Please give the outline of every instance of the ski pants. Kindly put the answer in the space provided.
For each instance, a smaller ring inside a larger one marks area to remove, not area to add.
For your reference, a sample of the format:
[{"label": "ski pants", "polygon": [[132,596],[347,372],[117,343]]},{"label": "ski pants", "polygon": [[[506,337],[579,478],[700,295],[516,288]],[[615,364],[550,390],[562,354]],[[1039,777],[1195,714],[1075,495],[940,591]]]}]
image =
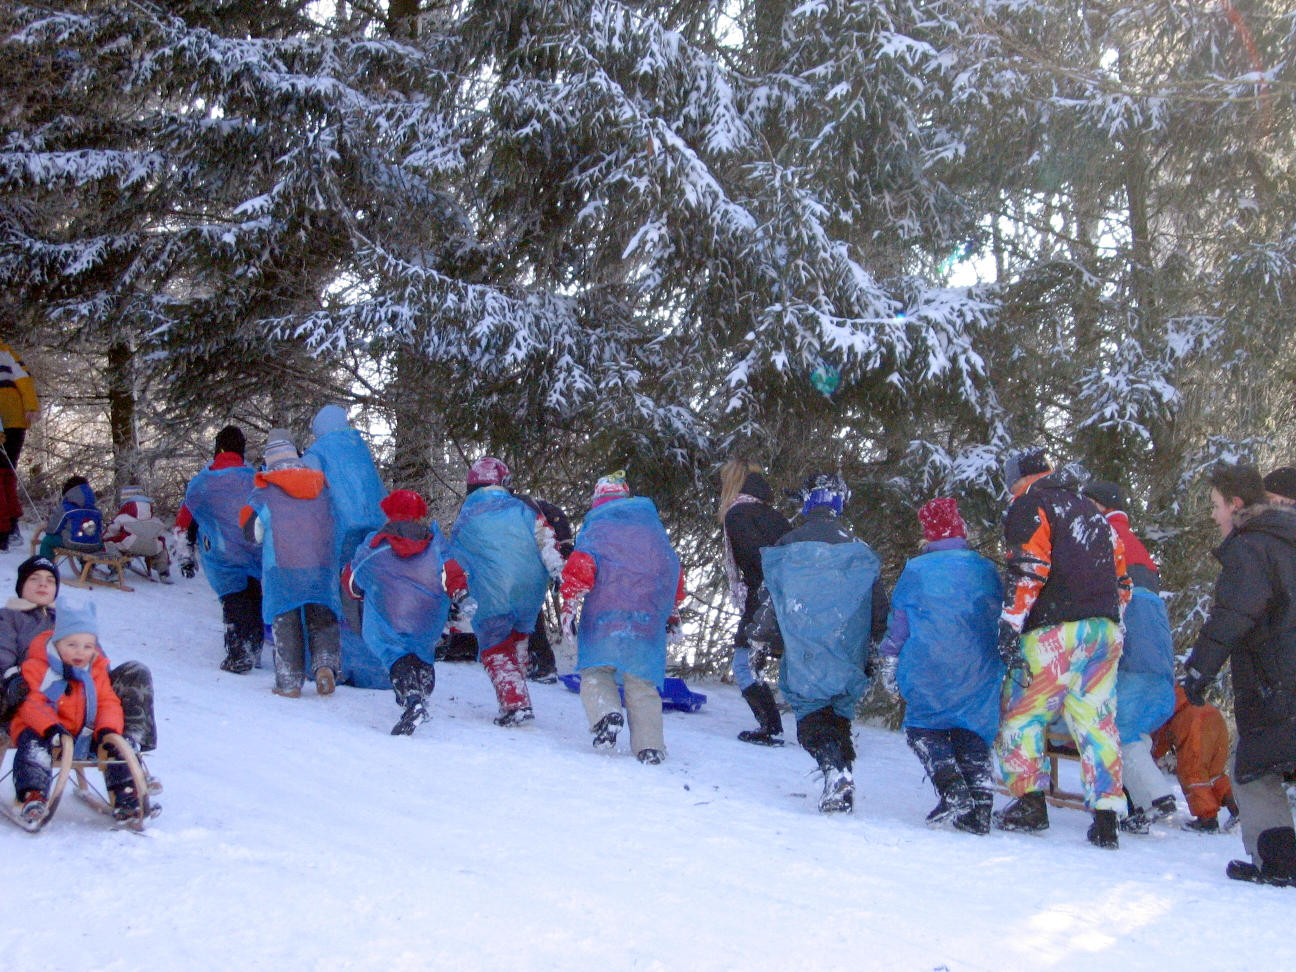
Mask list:
[{"label": "ski pants", "polygon": [[797,718],[797,736],[799,744],[818,762],[821,768],[829,766],[839,769],[851,770],[856,754],[853,744],[851,719],[843,715],[832,706],[825,706]]},{"label": "ski pants", "polygon": [[[661,696],[655,684],[632,674],[624,673],[624,705],[630,732],[630,747],[635,754],[648,750],[664,751],[664,739]],[[591,666],[581,670],[580,696],[591,730],[607,714],[620,711],[622,707],[620,693],[615,679],[616,669],[611,666]]]},{"label": "ski pants", "polygon": [[1268,830],[1290,829],[1294,826],[1292,810],[1286,794],[1284,775],[1277,773],[1269,773],[1245,783],[1235,782],[1233,790],[1241,817],[1240,824],[1245,851],[1257,866],[1263,866],[1257,847],[1260,836]]},{"label": "ski pants", "polygon": [[993,788],[993,770],[990,745],[977,733],[961,728],[942,730],[907,727],[906,740],[922,764],[927,775],[942,796],[938,781],[960,776],[970,791],[989,793]]},{"label": "ski pants", "polygon": [[141,752],[153,751],[158,743],[153,701],[154,689],[150,670],[142,662],[128,661],[111,669],[109,673],[110,685],[122,704],[124,727],[123,735],[136,744]]},{"label": "ski pants", "polygon": [[3,445],[4,457],[0,458],[0,534],[8,535],[17,525],[22,515],[22,508],[18,493],[17,466],[25,438],[26,428],[5,428]]},{"label": "ski pants", "polygon": [[[24,729],[15,742],[15,753],[12,773],[16,797],[21,800],[27,792],[36,791],[48,797],[52,781],[52,747],[32,729]],[[106,766],[104,772],[105,785],[112,790],[132,781],[130,772],[124,763],[113,761]]]},{"label": "ski pants", "polygon": [[1157,799],[1172,795],[1172,789],[1151,755],[1152,742],[1150,735],[1144,734],[1136,739],[1121,744],[1122,779],[1134,808],[1146,811]]},{"label": "ski pants", "polygon": [[246,671],[259,661],[265,635],[262,617],[262,589],[259,579],[249,577],[246,586],[243,590],[226,594],[221,598],[222,612],[225,627],[224,644],[226,655],[226,662],[234,665],[234,670]]},{"label": "ski pants", "polygon": [[275,617],[273,622],[275,673],[275,691],[280,693],[300,691],[305,679],[306,653],[309,648],[313,670],[328,669],[336,675],[341,665],[340,628],[338,619],[328,607],[318,604],[306,604],[301,608],[287,611]]},{"label": "ski pants", "polygon": [[1121,647],[1118,624],[1102,617],[1032,629],[1020,639],[1027,671],[1011,670],[1005,680],[1001,702],[1001,723],[995,746],[1002,778],[1014,797],[1048,789],[1049,763],[1045,748],[1046,728],[1060,711],[1078,746],[1087,808],[1091,810],[1113,810],[1123,816],[1126,812],[1119,739],[1115,721],[1115,682]]},{"label": "ski pants", "polygon": [[480,660],[488,675],[496,693],[500,714],[532,707],[526,680],[526,667],[528,634],[514,630],[500,643],[480,652]]},{"label": "ski pants", "polygon": [[528,676],[541,677],[556,673],[557,666],[555,656],[549,640],[543,609],[537,619],[536,627],[528,638],[529,661],[527,667]]},{"label": "ski pants", "polygon": [[1233,786],[1225,769],[1228,763],[1230,744],[1229,732],[1221,715],[1212,709],[1208,716],[1204,715],[1194,722],[1186,736],[1176,747],[1176,771],[1179,783],[1186,796],[1190,812],[1196,817],[1207,818],[1217,817],[1221,807],[1233,799]]}]

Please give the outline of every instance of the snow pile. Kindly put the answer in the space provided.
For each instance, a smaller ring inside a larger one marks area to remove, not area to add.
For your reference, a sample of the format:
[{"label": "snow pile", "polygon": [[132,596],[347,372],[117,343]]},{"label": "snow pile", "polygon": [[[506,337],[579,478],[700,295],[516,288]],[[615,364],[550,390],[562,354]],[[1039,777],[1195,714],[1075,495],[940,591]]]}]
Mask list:
[{"label": "snow pile", "polygon": [[[431,720],[406,739],[387,735],[399,712],[389,693],[342,688],[330,699],[272,697],[270,667],[239,677],[218,671],[222,632],[218,605],[201,576],[167,588],[139,580],[135,592],[92,591],[112,660],[141,659],[155,672],[161,749],[148,762],[165,785],[163,813],[142,837],[107,828],[104,818],[72,799],[39,837],[6,826],[0,841],[11,893],[0,946],[11,969],[159,968],[823,968],[976,969],[1111,967],[1158,970],[1208,960],[1235,967],[1296,967],[1296,949],[1286,923],[1293,892],[1227,881],[1223,865],[1242,852],[1238,836],[1201,837],[1162,827],[1146,838],[1123,837],[1119,853],[1101,852],[1084,843],[1085,815],[1054,809],[1048,834],[975,837],[922,826],[935,797],[900,735],[859,727],[857,812],[850,818],[821,818],[810,758],[794,746],[771,751],[735,741],[752,718],[733,687],[705,684],[710,702],[697,714],[666,713],[667,763],[654,768],[637,764],[622,741],[612,758],[593,753],[578,698],[560,686],[534,686],[535,728],[505,731],[490,724],[496,709],[487,679],[477,665],[439,664]],[[25,551],[0,555],[0,581],[8,583]]]}]

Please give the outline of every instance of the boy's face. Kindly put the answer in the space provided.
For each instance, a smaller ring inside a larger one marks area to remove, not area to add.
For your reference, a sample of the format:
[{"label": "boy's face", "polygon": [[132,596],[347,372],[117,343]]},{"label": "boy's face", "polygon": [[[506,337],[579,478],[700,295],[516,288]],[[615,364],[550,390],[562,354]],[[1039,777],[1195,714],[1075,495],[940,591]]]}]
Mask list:
[{"label": "boy's face", "polygon": [[1233,528],[1233,515],[1235,511],[1241,508],[1243,504],[1239,498],[1225,498],[1218,489],[1211,488],[1210,495],[1212,505],[1211,512],[1212,518],[1217,527],[1222,538],[1227,538]]},{"label": "boy's face", "polygon": [[27,579],[22,588],[21,597],[31,603],[44,607],[51,605],[55,599],[57,591],[57,584],[52,574],[45,570],[36,570]]},{"label": "boy's face", "polygon": [[55,649],[65,664],[80,668],[88,666],[98,652],[97,639],[95,635],[90,633],[76,633],[65,636],[54,643]]}]

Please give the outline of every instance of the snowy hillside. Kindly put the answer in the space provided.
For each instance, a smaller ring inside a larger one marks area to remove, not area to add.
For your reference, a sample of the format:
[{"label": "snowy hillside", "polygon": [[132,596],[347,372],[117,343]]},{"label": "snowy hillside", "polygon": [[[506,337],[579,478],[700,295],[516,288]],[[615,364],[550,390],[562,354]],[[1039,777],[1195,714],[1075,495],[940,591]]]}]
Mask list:
[{"label": "snowy hillside", "polygon": [[[751,718],[734,688],[708,683],[709,704],[695,715],[667,713],[668,762],[642,767],[624,749],[608,758],[591,751],[578,698],[560,686],[535,686],[535,727],[507,732],[490,724],[495,711],[488,680],[476,665],[439,664],[432,720],[409,739],[387,735],[398,713],[390,693],[341,689],[332,699],[272,697],[269,668],[241,677],[222,673],[219,606],[202,577],[167,588],[139,581],[135,593],[95,590],[105,645],[114,662],[138,657],[155,672],[161,748],[149,765],[165,784],[164,811],[143,837],[108,829],[103,818],[71,799],[39,837],[5,826],[0,847],[10,885],[0,951],[11,969],[716,969],[873,968],[958,970],[1032,968],[1296,967],[1296,943],[1287,924],[1296,892],[1229,882],[1225,861],[1242,853],[1238,836],[1201,837],[1162,827],[1147,838],[1124,837],[1119,853],[1097,851],[1084,841],[1085,815],[1053,810],[1053,829],[1041,836],[928,832],[921,820],[935,799],[900,735],[860,727],[857,810],[853,817],[821,818],[811,758],[794,746],[772,752],[735,741]],[[8,586],[25,551],[0,555],[0,582]]]}]

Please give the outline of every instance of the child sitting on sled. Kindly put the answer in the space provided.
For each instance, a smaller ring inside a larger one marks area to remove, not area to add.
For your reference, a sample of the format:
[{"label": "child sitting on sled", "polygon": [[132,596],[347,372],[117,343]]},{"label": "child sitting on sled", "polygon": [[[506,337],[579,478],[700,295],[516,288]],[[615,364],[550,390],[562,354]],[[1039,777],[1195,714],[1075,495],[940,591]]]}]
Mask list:
[{"label": "child sitting on sled", "polygon": [[[107,734],[124,732],[122,704],[109,683],[109,663],[99,646],[97,619],[93,603],[79,605],[64,603],[58,610],[53,630],[41,633],[31,643],[20,671],[29,689],[8,729],[16,748],[13,770],[15,793],[21,805],[20,815],[24,823],[35,825],[46,816],[51,777],[52,747],[64,732],[77,741],[77,749],[88,751],[90,742],[97,746]],[[126,766],[114,761],[105,771],[105,782],[112,798],[114,816],[124,820],[139,813],[139,796]]]}]

